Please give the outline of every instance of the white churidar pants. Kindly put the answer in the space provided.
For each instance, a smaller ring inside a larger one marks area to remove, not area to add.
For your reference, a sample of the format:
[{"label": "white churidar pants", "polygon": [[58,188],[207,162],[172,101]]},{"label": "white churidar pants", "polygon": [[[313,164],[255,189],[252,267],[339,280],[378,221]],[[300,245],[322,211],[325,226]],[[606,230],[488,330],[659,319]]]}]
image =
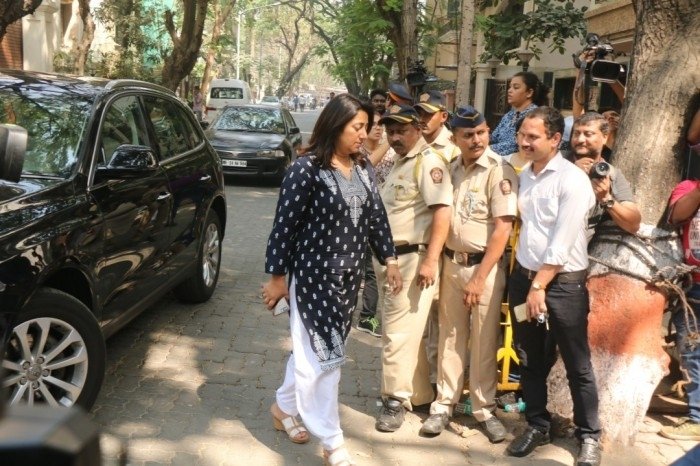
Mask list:
[{"label": "white churidar pants", "polygon": [[338,389],[341,373],[339,367],[328,371],[322,371],[311,345],[309,336],[300,317],[295,298],[295,280],[293,276],[290,287],[290,328],[293,350],[288,360],[284,381],[276,392],[276,401],[282,411],[293,416],[300,415],[309,432],[319,438],[322,446],[326,450],[333,450],[345,444],[339,418]]}]

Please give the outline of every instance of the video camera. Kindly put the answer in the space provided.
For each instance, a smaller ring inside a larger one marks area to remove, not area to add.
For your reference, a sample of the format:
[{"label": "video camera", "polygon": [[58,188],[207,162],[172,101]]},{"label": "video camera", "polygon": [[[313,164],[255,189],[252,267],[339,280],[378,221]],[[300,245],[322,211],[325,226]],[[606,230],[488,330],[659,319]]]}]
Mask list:
[{"label": "video camera", "polygon": [[610,166],[607,162],[601,161],[594,164],[590,167],[589,174],[589,179],[600,179],[604,178],[609,175],[610,171]]},{"label": "video camera", "polygon": [[580,53],[589,52],[594,52],[594,59],[585,63],[585,72],[589,74],[592,80],[599,82],[612,83],[625,80],[626,71],[624,66],[612,60],[605,59],[615,51],[610,43],[601,41],[600,37],[594,33],[588,33],[586,37],[586,47],[578,54],[573,54],[574,65],[578,68],[583,68],[583,63],[579,57]]},{"label": "video camera", "polygon": [[424,85],[428,82],[432,82],[437,81],[437,77],[429,74],[427,69],[424,65],[424,60],[415,60],[408,70],[406,77],[406,82],[415,97],[417,95],[422,91]]},{"label": "video camera", "polygon": [[586,46],[583,50],[584,52],[593,51],[595,52],[595,59],[599,60],[601,59],[605,59],[606,56],[614,52],[612,45],[607,42],[601,43],[600,39],[598,35],[594,33],[588,33],[586,37]]}]

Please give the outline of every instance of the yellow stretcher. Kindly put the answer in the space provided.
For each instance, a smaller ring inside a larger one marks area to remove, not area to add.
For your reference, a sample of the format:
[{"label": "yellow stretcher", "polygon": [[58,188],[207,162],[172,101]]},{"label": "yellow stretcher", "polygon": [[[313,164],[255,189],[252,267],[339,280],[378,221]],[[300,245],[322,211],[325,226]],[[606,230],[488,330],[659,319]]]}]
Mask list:
[{"label": "yellow stretcher", "polygon": [[510,382],[510,376],[511,362],[519,365],[519,360],[513,347],[513,332],[510,314],[508,310],[508,302],[502,303],[502,311],[505,315],[505,321],[500,323],[503,327],[503,346],[497,350],[497,364],[499,365],[500,373],[497,385],[497,390],[502,391],[512,391],[520,389],[520,382]]},{"label": "yellow stretcher", "polygon": [[[503,346],[497,350],[497,363],[500,372],[497,385],[497,390],[502,391],[512,391],[520,389],[520,382],[510,382],[510,377],[511,363],[521,364],[515,352],[513,345],[513,329],[511,321],[511,316],[509,312],[508,302],[503,302],[501,310],[505,317],[504,321],[500,323],[503,327]],[[510,240],[511,252],[509,267],[509,273],[513,271],[515,263],[515,253],[517,245],[519,233],[519,220],[516,218]]]}]

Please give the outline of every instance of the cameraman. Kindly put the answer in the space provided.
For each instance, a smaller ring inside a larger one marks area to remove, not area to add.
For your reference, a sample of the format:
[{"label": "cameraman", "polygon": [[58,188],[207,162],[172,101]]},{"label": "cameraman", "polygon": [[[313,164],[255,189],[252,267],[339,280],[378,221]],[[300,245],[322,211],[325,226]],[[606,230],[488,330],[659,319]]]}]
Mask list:
[{"label": "cameraman", "polygon": [[[575,83],[572,102],[573,102],[572,113],[575,118],[587,111],[589,102],[587,102],[586,79],[590,79],[589,72],[593,61],[606,59],[613,51],[612,47],[607,43],[601,43],[600,39],[597,34],[589,33],[586,37],[587,46],[582,50],[578,56],[574,55],[574,65],[578,68],[578,72]],[[618,80],[613,83],[608,83],[620,103],[624,101],[625,86]]]},{"label": "cameraman", "polygon": [[593,233],[598,224],[604,221],[613,220],[618,227],[631,234],[635,234],[639,228],[641,220],[641,215],[637,206],[634,201],[633,193],[629,183],[621,172],[603,160],[602,152],[610,130],[609,123],[603,115],[593,112],[587,112],[574,122],[571,138],[571,146],[575,164],[590,176],[597,203],[589,214],[589,238]]}]

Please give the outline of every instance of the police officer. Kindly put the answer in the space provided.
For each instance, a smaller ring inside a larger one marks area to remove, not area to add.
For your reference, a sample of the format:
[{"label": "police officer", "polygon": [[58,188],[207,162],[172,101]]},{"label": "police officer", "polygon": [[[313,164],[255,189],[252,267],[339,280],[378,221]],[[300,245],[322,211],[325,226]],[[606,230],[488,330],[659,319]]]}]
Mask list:
[{"label": "police officer", "polygon": [[381,189],[380,194],[388,215],[396,250],[404,288],[395,297],[386,292],[386,284],[379,263],[375,262],[379,289],[383,297],[383,319],[382,382],[381,391],[383,407],[375,426],[378,431],[393,432],[403,424],[406,409],[431,402],[435,397],[428,378],[428,366],[422,336],[429,310],[438,288],[442,250],[449,227],[452,197],[449,169],[443,158],[425,143],[417,113],[413,107],[395,105],[390,107],[380,121],[385,127],[389,144],[396,153],[396,160]]},{"label": "police officer", "polygon": [[[423,126],[423,136],[427,143],[447,160],[451,161],[460,154],[452,140],[452,132],[445,126],[448,116],[445,105],[444,95],[438,90],[430,90],[419,94],[418,101],[414,106]],[[430,312],[424,335],[425,343],[430,370],[430,377],[431,383],[436,384],[437,380],[438,350],[438,294]]]},{"label": "police officer", "polygon": [[413,105],[413,98],[410,92],[403,84],[396,82],[389,84],[389,88],[387,93],[387,97],[386,106],[387,109],[394,105]]},{"label": "police officer", "polygon": [[517,198],[518,181],[514,169],[489,147],[489,128],[483,116],[470,105],[459,109],[451,120],[454,141],[462,155],[451,163],[451,177],[453,184],[453,207],[450,228],[445,247],[441,278],[439,321],[438,394],[430,409],[431,416],[424,422],[420,433],[437,435],[446,427],[454,405],[458,401],[462,391],[467,350],[470,346],[469,383],[473,415],[491,442],[498,443],[505,439],[506,431],[501,422],[494,416],[497,381],[497,355],[501,303],[505,285],[505,265],[502,258],[517,211]]},{"label": "police officer", "polygon": [[421,121],[424,125],[423,136],[428,144],[440,153],[450,161],[454,160],[459,155],[459,151],[452,140],[452,133],[445,125],[449,116],[445,106],[445,99],[441,91],[435,90],[431,90],[418,95],[418,101],[414,106],[419,115]]}]

